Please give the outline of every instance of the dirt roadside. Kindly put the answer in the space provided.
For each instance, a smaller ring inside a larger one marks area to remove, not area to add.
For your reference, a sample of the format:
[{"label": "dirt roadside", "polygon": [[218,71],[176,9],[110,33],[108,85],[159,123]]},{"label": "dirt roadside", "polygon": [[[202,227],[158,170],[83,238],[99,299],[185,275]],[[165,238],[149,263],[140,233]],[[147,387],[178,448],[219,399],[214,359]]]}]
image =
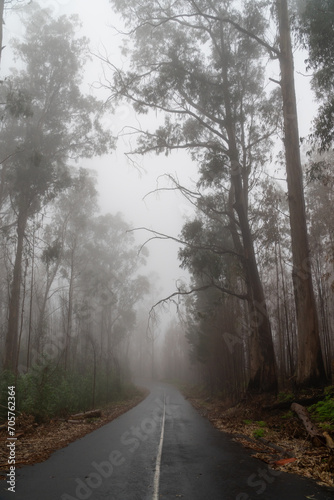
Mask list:
[{"label": "dirt roadside", "polygon": [[[111,404],[102,410],[102,418],[89,419],[72,423],[65,420],[55,419],[45,423],[37,424],[32,416],[23,415],[19,415],[16,420],[16,436],[17,438],[15,450],[15,467],[18,468],[26,465],[30,465],[45,461],[53,452],[66,446],[72,442],[101,427],[110,422],[137,405],[146,397],[149,391],[145,389],[141,389],[141,394],[128,400]],[[0,480],[6,479],[6,474],[9,468],[8,461],[8,449],[6,445],[8,434],[7,427],[0,431]]]},{"label": "dirt roadside", "polygon": [[[334,456],[326,446],[314,446],[299,418],[288,409],[271,409],[275,404],[275,400],[267,396],[257,396],[242,402],[235,406],[227,408],[221,400],[217,399],[195,397],[186,392],[182,391],[191,404],[218,429],[232,435],[233,439],[239,442],[245,447],[251,449],[253,456],[269,464],[272,468],[300,475],[308,478],[312,478],[322,485],[334,487]],[[124,402],[114,403],[103,409],[101,418],[84,420],[76,423],[56,419],[46,423],[37,424],[32,416],[20,415],[17,419],[16,424],[17,438],[15,464],[16,468],[45,461],[53,452],[66,446],[76,440],[112,421],[138,404],[146,397],[150,391],[143,389],[141,395]],[[6,447],[7,429],[5,428],[0,431],[0,480],[5,478],[8,471],[8,451]]]},{"label": "dirt roadside", "polygon": [[275,408],[276,400],[267,396],[256,396],[227,409],[219,399],[203,399],[190,396],[186,396],[193,406],[217,428],[232,435],[234,439],[253,451],[253,456],[269,464],[272,468],[314,479],[319,485],[334,487],[334,453],[325,446],[315,446],[297,415],[289,409],[283,409]]}]

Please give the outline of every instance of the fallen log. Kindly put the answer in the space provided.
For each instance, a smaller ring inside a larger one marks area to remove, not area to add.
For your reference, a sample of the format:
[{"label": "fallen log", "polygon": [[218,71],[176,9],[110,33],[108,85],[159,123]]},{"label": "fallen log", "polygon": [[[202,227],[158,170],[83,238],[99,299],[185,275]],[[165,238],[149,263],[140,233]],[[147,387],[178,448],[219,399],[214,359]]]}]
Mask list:
[{"label": "fallen log", "polygon": [[315,424],[311,421],[310,416],[308,410],[304,407],[297,403],[292,403],[291,410],[297,414],[311,438],[314,445],[319,446],[327,445],[325,436],[324,435]]},{"label": "fallen log", "polygon": [[260,437],[260,438],[257,439],[266,445],[266,446],[270,447],[284,455],[289,456],[287,457],[293,458],[293,454],[292,454],[288,451],[284,449],[279,446],[275,445],[275,444],[270,442],[265,439]]},{"label": "fallen log", "polygon": [[323,434],[326,440],[326,444],[329,449],[330,447],[330,450],[334,451],[334,442],[330,435],[325,431],[324,430]]},{"label": "fallen log", "polygon": [[102,411],[99,409],[95,409],[97,410],[93,410],[85,412],[78,413],[70,416],[69,418],[72,420],[80,420],[90,418],[98,418],[102,416]]},{"label": "fallen log", "polygon": [[324,399],[324,395],[322,394],[318,395],[316,395],[311,397],[299,398],[293,400],[278,402],[275,403],[270,405],[263,405],[262,409],[266,411],[279,410],[283,409],[282,410],[291,408],[291,404],[296,403],[300,405],[303,405],[308,406],[316,403]]},{"label": "fallen log", "polygon": [[331,470],[333,469],[334,461],[334,442],[333,440],[326,431],[322,434],[324,434],[326,440],[326,444],[330,451],[330,454],[327,465],[327,470]]}]

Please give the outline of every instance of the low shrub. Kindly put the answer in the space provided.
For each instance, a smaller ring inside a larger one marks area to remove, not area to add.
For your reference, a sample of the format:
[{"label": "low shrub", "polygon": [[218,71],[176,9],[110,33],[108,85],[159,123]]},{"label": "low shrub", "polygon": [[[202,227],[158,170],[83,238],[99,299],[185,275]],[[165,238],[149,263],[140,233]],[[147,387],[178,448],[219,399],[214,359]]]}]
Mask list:
[{"label": "low shrub", "polygon": [[32,367],[28,373],[18,375],[16,379],[13,374],[4,371],[1,375],[0,390],[0,417],[3,422],[7,419],[8,386],[16,385],[16,410],[26,414],[34,416],[36,422],[40,423],[55,417],[65,417],[69,414],[88,410],[94,407],[104,406],[111,402],[131,398],[139,393],[138,389],[130,383],[121,383],[118,377],[113,372],[106,374],[102,367],[97,369],[94,377],[93,369],[85,369],[74,371],[66,371],[52,360],[43,358],[39,364]]},{"label": "low shrub", "polygon": [[334,427],[334,399],[329,393],[324,399],[315,404],[310,406],[308,409],[311,414],[312,418],[316,421],[322,423],[327,423]]},{"label": "low shrub", "polygon": [[262,427],[261,429],[255,429],[253,433],[254,438],[258,439],[259,438],[263,437],[265,433],[265,431]]}]

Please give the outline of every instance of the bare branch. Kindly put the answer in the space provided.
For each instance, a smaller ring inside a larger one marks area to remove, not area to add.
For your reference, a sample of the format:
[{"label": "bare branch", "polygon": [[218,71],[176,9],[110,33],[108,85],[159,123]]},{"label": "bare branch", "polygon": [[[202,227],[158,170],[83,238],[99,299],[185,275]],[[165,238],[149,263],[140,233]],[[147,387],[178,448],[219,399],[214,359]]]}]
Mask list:
[{"label": "bare branch", "polygon": [[167,303],[171,301],[175,303],[172,298],[176,297],[187,296],[198,292],[202,292],[214,288],[219,290],[224,293],[238,298],[241,300],[248,300],[249,298],[247,294],[240,294],[232,291],[226,288],[221,286],[214,283],[209,284],[197,288],[193,288],[190,290],[179,290],[160,300],[153,305],[150,310],[150,317],[154,313],[154,309],[159,305]]},{"label": "bare branch", "polygon": [[213,244],[207,245],[195,245],[188,242],[172,236],[144,227],[139,227],[137,228],[131,229],[126,232],[140,231],[144,230],[154,235],[154,236],[150,238],[146,241],[144,243],[140,248],[138,253],[140,253],[142,249],[149,242],[156,239],[164,240],[168,239],[176,242],[189,248],[196,250],[203,250],[214,253],[214,254],[219,255],[229,254],[237,257],[243,260],[244,256],[231,249],[224,249],[218,246],[212,245]]},{"label": "bare branch", "polygon": [[[239,223],[231,211],[227,210],[220,210],[215,208],[212,204],[208,204],[202,194],[198,191],[193,191],[179,184],[179,182],[170,174],[165,174],[160,177],[166,177],[174,183],[175,187],[166,188],[168,187],[158,188],[149,192],[145,195],[143,199],[144,199],[150,195],[162,191],[178,191],[194,206],[201,212],[209,217],[214,220],[221,221],[217,216],[226,216],[234,225],[239,226]],[[203,204],[198,204],[199,200],[203,200]],[[226,228],[230,228],[229,224],[228,226],[223,226]],[[238,254],[239,257],[242,254]]]},{"label": "bare branch", "polygon": [[283,83],[279,80],[277,80],[273,78],[269,77],[269,80],[273,82],[274,83],[278,84],[280,87],[282,84]]}]

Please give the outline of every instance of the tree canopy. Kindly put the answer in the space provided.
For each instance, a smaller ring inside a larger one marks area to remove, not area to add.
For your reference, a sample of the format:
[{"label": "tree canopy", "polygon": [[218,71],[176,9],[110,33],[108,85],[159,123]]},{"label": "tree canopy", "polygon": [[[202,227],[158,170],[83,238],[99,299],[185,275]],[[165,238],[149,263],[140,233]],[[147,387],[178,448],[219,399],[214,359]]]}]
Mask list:
[{"label": "tree canopy", "polygon": [[53,20],[48,10],[43,10],[37,6],[30,11],[26,26],[25,40],[15,43],[16,54],[24,64],[24,69],[18,70],[14,69],[11,76],[1,85],[2,100],[5,104],[1,124],[1,201],[7,225],[11,221],[17,228],[17,243],[9,309],[8,330],[6,344],[6,366],[15,369],[17,352],[20,295],[24,238],[28,222],[39,212],[62,190],[71,183],[69,168],[71,162],[80,158],[107,153],[114,145],[114,140],[109,131],[103,129],[100,121],[102,114],[102,103],[95,98],[83,95],[80,87],[83,76],[83,66],[88,54],[87,39],[75,37],[79,19],[62,17]]},{"label": "tree canopy", "polygon": [[308,51],[308,57],[306,61],[308,68],[314,71],[312,79],[313,86],[317,99],[320,104],[318,115],[315,119],[315,125],[314,134],[319,147],[322,151],[327,150],[333,146],[334,140],[334,60],[333,56],[334,50],[334,40],[333,36],[334,24],[334,4],[333,0],[298,0],[299,14],[299,32],[303,41],[305,49]]}]

